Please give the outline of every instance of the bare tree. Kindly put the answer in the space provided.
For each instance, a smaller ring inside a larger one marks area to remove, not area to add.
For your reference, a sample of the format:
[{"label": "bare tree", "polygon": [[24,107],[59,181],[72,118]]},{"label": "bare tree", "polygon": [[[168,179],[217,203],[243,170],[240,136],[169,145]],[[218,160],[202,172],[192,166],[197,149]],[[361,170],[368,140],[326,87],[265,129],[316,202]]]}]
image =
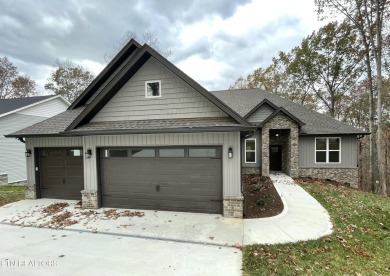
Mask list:
[{"label": "bare tree", "polygon": [[144,32],[141,39],[136,32],[128,30],[125,33],[118,42],[114,49],[114,51],[110,53],[106,53],[104,56],[105,61],[108,62],[113,59],[116,54],[117,53],[132,39],[136,40],[142,44],[146,43],[147,44],[153,48],[166,58],[168,58],[173,52],[173,50],[169,48],[165,49],[161,49],[161,43],[157,35],[151,32]]},{"label": "bare tree", "polygon": [[22,98],[30,96],[37,95],[36,88],[36,83],[32,80],[27,75],[21,76],[18,72],[17,67],[12,64],[7,57],[2,57],[4,58],[0,58],[0,99],[18,98]]}]

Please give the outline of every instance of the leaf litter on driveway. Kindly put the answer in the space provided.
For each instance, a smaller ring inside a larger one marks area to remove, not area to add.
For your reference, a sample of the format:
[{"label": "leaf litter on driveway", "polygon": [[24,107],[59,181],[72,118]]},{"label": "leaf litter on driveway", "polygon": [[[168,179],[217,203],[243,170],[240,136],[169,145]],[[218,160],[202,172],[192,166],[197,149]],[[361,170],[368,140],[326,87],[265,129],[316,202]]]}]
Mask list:
[{"label": "leaf litter on driveway", "polygon": [[[93,229],[94,234],[97,230],[95,226],[87,227],[90,223],[108,220],[116,220],[120,218],[126,219],[126,218],[130,219],[134,217],[142,218],[145,214],[143,212],[126,210],[121,211],[117,209],[105,209],[99,212],[95,210],[83,209],[79,207],[78,203],[56,202],[46,206],[36,206],[27,210],[18,211],[13,217],[4,219],[3,222],[9,223],[13,225],[26,226],[32,226],[42,228],[62,229],[74,225],[78,224],[89,229]],[[135,224],[121,223],[120,228],[127,228]]]}]

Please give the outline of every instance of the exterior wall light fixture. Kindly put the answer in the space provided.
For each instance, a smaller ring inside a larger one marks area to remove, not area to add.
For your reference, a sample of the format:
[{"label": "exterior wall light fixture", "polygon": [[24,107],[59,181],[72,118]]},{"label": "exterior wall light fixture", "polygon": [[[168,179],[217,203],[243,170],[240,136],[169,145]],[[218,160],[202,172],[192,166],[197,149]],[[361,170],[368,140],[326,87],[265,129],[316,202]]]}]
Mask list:
[{"label": "exterior wall light fixture", "polygon": [[228,158],[231,159],[233,158],[233,151],[232,147],[229,147],[228,152]]},{"label": "exterior wall light fixture", "polygon": [[91,159],[92,154],[92,150],[91,149],[87,149],[87,151],[85,153],[85,158],[89,159],[90,157]]},{"label": "exterior wall light fixture", "polygon": [[25,153],[25,157],[30,157],[32,152],[31,149],[26,149]]}]

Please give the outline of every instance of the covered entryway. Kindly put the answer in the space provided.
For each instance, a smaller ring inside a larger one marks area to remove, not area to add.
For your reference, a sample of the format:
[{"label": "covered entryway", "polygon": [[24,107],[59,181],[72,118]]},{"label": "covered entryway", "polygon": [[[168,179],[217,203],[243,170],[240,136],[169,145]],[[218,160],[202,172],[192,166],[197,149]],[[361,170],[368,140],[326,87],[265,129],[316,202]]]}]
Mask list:
[{"label": "covered entryway", "polygon": [[43,148],[38,150],[38,154],[39,184],[39,192],[41,198],[49,198],[79,200],[81,199],[81,192],[84,188],[83,159],[83,152],[82,148]]},{"label": "covered entryway", "polygon": [[103,207],[126,208],[192,212],[213,213],[222,213],[222,156],[221,147],[174,147],[170,148],[104,148],[100,150],[101,186],[102,203]]},{"label": "covered entryway", "polygon": [[270,149],[269,157],[270,155],[270,170],[273,171],[281,171],[282,169],[282,146],[278,145],[271,145],[269,151]]}]

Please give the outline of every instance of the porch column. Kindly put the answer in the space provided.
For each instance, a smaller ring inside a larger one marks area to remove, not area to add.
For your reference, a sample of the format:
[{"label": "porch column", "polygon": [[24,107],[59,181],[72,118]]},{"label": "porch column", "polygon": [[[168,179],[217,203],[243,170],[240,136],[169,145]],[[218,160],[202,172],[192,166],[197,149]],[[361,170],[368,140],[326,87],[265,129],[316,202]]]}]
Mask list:
[{"label": "porch column", "polygon": [[262,171],[262,175],[265,176],[269,176],[269,128],[266,126],[265,125],[262,129],[262,165],[261,163]]}]

